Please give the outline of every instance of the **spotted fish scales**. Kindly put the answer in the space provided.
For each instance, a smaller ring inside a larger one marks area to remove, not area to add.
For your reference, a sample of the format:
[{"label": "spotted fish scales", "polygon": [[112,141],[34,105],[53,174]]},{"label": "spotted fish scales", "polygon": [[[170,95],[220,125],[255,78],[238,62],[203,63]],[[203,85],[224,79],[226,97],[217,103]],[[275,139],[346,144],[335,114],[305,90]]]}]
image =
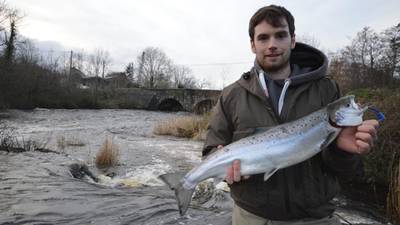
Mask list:
[{"label": "spotted fish scales", "polygon": [[211,178],[222,180],[226,175],[227,167],[231,165],[233,161],[240,160],[241,164],[241,175],[251,175],[264,173],[264,180],[266,180],[274,174],[277,170],[294,165],[310,158],[315,155],[328,145],[337,137],[343,126],[354,126],[361,123],[363,114],[367,108],[361,108],[355,103],[353,95],[343,97],[323,108],[295,121],[277,126],[251,136],[241,139],[226,146],[210,155],[201,163],[185,174],[179,173],[173,173],[161,175],[160,178],[174,190],[177,199],[179,210],[181,215],[185,214],[196,186],[202,181]]}]

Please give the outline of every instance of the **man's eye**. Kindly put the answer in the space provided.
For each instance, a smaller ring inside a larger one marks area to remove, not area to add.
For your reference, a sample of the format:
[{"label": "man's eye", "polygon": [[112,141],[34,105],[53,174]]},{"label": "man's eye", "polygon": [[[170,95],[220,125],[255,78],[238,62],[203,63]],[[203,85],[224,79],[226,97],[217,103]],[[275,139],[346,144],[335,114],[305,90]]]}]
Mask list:
[{"label": "man's eye", "polygon": [[281,33],[277,33],[276,36],[276,37],[281,39],[282,38],[286,38],[288,36],[287,32],[279,32]]},{"label": "man's eye", "polygon": [[258,36],[258,38],[259,41],[264,41],[268,40],[269,37],[266,35],[262,35]]}]

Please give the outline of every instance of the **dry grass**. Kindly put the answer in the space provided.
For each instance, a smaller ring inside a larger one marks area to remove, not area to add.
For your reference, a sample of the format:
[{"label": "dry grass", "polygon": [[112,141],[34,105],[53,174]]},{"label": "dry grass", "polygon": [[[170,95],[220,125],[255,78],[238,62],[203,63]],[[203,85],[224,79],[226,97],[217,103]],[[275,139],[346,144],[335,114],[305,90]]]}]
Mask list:
[{"label": "dry grass", "polygon": [[85,146],[85,143],[83,141],[76,137],[73,137],[71,138],[66,141],[66,145],[69,146],[73,146],[80,147]]},{"label": "dry grass", "polygon": [[76,147],[80,147],[85,146],[85,143],[81,140],[75,137],[70,137],[72,138],[67,139],[63,136],[58,136],[56,140],[57,146],[58,149],[62,152],[64,152],[66,148],[66,147],[71,146]]},{"label": "dry grass", "polygon": [[64,152],[66,147],[66,141],[64,136],[58,136],[56,140],[57,146],[58,149],[62,152]]},{"label": "dry grass", "polygon": [[33,140],[25,140],[22,136],[21,138],[17,138],[18,134],[15,132],[15,128],[2,123],[0,122],[0,151],[14,152],[39,151],[47,152],[52,150],[47,149],[46,147],[48,143],[49,140],[41,141],[41,142]]},{"label": "dry grass", "polygon": [[9,126],[5,124],[0,121],[0,147],[4,148],[13,147],[17,147],[16,145],[18,142],[17,138],[16,140],[15,128]]},{"label": "dry grass", "polygon": [[389,219],[390,217],[391,222],[395,224],[400,224],[400,154],[394,154],[393,161],[392,159],[391,176],[390,175],[391,179],[389,186],[389,191],[387,197],[387,215]]},{"label": "dry grass", "polygon": [[95,162],[97,167],[100,168],[106,168],[111,167],[117,165],[117,164],[119,160],[119,148],[114,142],[113,144],[113,139],[109,137],[106,137],[106,139],[98,153],[97,153]]},{"label": "dry grass", "polygon": [[197,140],[204,140],[206,131],[208,124],[209,118],[209,114],[205,114],[202,116],[188,116],[180,117],[164,121],[158,123],[154,129],[153,133],[160,135],[173,135],[171,136],[190,138]]},{"label": "dry grass", "polygon": [[[363,89],[352,91],[360,102],[370,104],[380,109],[385,114],[386,120],[380,124],[380,127],[378,131],[378,140],[372,152],[364,157],[364,168],[366,180],[374,187],[377,183],[389,188],[386,194],[386,214],[393,224],[400,224],[400,140],[400,104],[400,88],[394,89],[382,88],[380,89]],[[364,119],[368,119],[375,118],[374,114],[369,112]]]}]

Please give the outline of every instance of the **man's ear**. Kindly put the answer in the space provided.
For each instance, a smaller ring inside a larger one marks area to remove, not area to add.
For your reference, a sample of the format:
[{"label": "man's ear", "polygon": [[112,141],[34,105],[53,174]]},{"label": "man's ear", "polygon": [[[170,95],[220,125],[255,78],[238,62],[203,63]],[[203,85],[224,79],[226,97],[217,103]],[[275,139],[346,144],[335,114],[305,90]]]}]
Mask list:
[{"label": "man's ear", "polygon": [[253,40],[250,41],[251,45],[251,49],[254,54],[256,53],[255,45]]},{"label": "man's ear", "polygon": [[295,35],[294,33],[293,36],[291,38],[291,49],[294,49],[296,44],[296,40]]}]

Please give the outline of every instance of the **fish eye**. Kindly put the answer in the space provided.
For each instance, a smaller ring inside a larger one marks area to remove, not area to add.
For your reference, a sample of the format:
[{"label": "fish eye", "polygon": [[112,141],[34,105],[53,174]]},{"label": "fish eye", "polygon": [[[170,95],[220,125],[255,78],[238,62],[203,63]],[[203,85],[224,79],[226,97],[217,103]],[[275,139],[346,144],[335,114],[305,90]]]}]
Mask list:
[{"label": "fish eye", "polygon": [[346,107],[350,107],[351,105],[352,104],[348,103],[347,102]]}]

